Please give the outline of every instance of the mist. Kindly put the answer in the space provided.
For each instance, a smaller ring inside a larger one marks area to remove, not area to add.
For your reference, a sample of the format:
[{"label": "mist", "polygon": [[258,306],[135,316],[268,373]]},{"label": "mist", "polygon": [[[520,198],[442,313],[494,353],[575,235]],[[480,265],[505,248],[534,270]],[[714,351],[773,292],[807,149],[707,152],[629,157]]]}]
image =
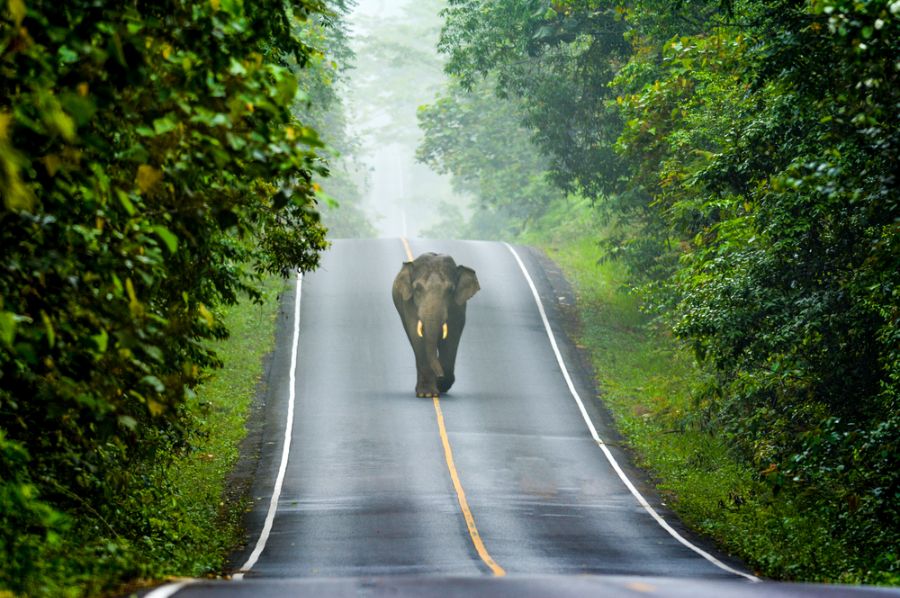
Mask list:
[{"label": "mist", "polygon": [[439,14],[445,3],[441,0],[359,0],[348,18],[351,46],[356,55],[355,66],[345,81],[343,94],[346,102],[348,136],[357,142],[353,160],[357,166],[354,176],[362,195],[360,206],[379,237],[414,236],[440,236],[440,231],[431,230],[441,219],[441,214],[450,204],[463,212],[469,201],[452,190],[448,176],[441,175],[415,160],[415,150],[422,137],[416,118],[417,107],[432,102],[446,81],[442,59],[436,51],[442,20]]}]

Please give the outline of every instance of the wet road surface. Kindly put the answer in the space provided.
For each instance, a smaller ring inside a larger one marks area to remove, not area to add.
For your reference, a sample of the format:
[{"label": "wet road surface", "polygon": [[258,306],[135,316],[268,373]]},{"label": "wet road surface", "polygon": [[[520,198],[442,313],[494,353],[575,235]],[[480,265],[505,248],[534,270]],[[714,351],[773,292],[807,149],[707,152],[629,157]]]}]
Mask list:
[{"label": "wet road surface", "polygon": [[[564,288],[535,252],[498,243],[410,241],[412,253],[445,252],[476,271],[482,289],[468,304],[468,319],[460,346],[454,387],[438,400],[415,398],[415,361],[390,297],[391,284],[408,252],[400,239],[336,241],[319,268],[284,296],[267,395],[265,442],[255,485],[247,549],[235,558],[236,581],[207,581],[161,587],[153,597],[373,595],[560,596],[601,595],[736,596],[823,595],[824,587],[753,583],[745,568],[682,528],[616,446],[607,415],[599,408],[590,375],[578,367],[573,347],[565,338],[557,308]],[[622,471],[620,476],[588,428],[591,424]],[[527,272],[546,312],[546,324],[522,268]],[[665,529],[634,494],[639,493],[670,529]],[[559,348],[556,356],[546,328],[550,326]],[[559,360],[564,362],[571,380],[566,381]],[[623,475],[634,485],[634,493],[623,483]],[[583,399],[583,413],[573,395]]]}]

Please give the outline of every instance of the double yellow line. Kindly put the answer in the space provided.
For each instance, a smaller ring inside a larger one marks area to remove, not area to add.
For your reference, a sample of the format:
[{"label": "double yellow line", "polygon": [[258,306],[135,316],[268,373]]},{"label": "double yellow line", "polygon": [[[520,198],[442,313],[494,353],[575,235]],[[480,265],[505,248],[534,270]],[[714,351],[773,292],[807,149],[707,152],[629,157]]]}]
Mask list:
[{"label": "double yellow line", "polygon": [[[451,447],[447,433],[441,408],[439,398],[433,396],[433,402],[436,414],[438,427],[447,466],[468,531],[471,540],[478,555],[495,576],[505,576],[506,572],[501,566],[497,564],[488,552],[482,540],[477,528],[456,468]],[[415,259],[407,238],[401,238],[407,256],[410,262]]]}]

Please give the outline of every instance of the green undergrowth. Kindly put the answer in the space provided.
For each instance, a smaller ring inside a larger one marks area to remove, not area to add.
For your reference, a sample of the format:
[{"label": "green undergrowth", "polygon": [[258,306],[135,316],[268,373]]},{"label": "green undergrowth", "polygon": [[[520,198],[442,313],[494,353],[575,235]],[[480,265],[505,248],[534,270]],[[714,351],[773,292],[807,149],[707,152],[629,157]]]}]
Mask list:
[{"label": "green undergrowth", "polygon": [[196,391],[196,396],[190,405],[200,423],[191,451],[175,461],[168,471],[174,492],[190,522],[191,532],[177,548],[176,558],[169,573],[176,575],[199,576],[214,575],[224,569],[229,554],[242,540],[242,517],[247,496],[229,486],[229,477],[238,460],[240,445],[246,434],[246,420],[264,370],[263,359],[273,348],[278,297],[285,285],[280,279],[270,278],[263,288],[263,304],[257,304],[246,300],[224,311],[222,316],[230,332],[230,337],[213,345],[223,364],[222,368],[215,370]]},{"label": "green undergrowth", "polygon": [[[229,554],[242,540],[242,516],[246,502],[245,489],[236,488],[229,478],[239,458],[240,445],[246,434],[245,422],[264,370],[263,358],[273,348],[278,296],[284,285],[280,279],[270,278],[262,287],[263,303],[259,304],[246,299],[218,314],[230,331],[229,338],[211,343],[222,362],[222,368],[212,371],[186,402],[187,417],[197,423],[185,443],[172,449],[172,458],[165,463],[141,468],[144,487],[123,498],[120,508],[136,529],[142,526],[146,530],[142,538],[131,531],[127,537],[114,529],[103,529],[103,522],[89,518],[79,522],[65,542],[81,537],[85,539],[81,545],[67,546],[56,571],[47,570],[41,591],[36,589],[27,595],[64,596],[121,595],[157,580],[175,577],[213,577],[225,568]],[[108,539],[98,543],[92,533]]]},{"label": "green undergrowth", "polygon": [[575,341],[590,352],[602,400],[612,413],[618,428],[638,458],[638,464],[650,471],[665,502],[692,528],[712,538],[722,550],[741,559],[759,575],[776,579],[852,583],[896,583],[900,580],[873,573],[847,556],[848,550],[828,532],[829,526],[808,500],[772,489],[751,465],[732,452],[692,398],[692,390],[703,384],[703,371],[666,328],[641,311],[638,298],[624,290],[625,270],[614,261],[602,260],[598,240],[609,224],[600,220],[588,204],[569,199],[554,206],[520,241],[541,247],[565,272],[576,293],[580,319]]}]

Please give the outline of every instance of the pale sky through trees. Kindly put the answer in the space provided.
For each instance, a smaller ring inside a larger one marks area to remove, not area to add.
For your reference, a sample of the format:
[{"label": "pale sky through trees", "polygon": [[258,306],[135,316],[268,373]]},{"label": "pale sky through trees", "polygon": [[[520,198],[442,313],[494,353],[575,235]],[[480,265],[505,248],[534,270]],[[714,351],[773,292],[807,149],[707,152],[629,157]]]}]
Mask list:
[{"label": "pale sky through trees", "polygon": [[355,68],[350,72],[346,90],[349,134],[360,142],[357,159],[368,168],[366,180],[361,182],[364,195],[363,207],[381,237],[417,236],[440,220],[438,212],[441,201],[464,205],[468,202],[452,192],[448,178],[435,173],[426,166],[415,162],[414,153],[421,136],[416,119],[416,107],[431,102],[447,78],[442,69],[442,59],[435,50],[441,23],[439,12],[444,3],[440,0],[360,0],[349,16],[351,45],[356,54]]}]

